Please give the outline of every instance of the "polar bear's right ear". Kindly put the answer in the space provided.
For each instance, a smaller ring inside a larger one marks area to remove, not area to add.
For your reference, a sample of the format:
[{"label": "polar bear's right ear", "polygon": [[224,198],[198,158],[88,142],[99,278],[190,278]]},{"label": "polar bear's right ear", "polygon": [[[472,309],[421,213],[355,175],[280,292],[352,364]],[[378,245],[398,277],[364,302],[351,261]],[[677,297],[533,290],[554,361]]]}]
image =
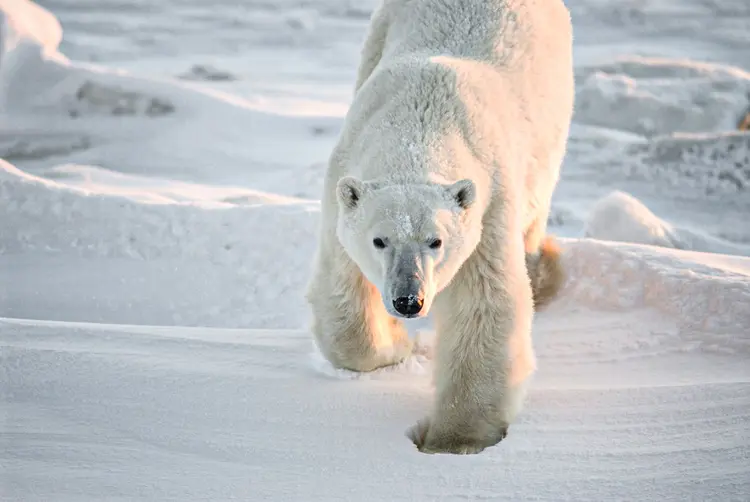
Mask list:
[{"label": "polar bear's right ear", "polygon": [[356,178],[351,176],[346,176],[338,180],[336,194],[337,192],[337,199],[341,207],[351,210],[356,208],[364,192],[364,186],[363,182]]},{"label": "polar bear's right ear", "polygon": [[458,206],[464,209],[468,209],[474,202],[476,198],[476,188],[474,182],[469,179],[462,179],[447,187],[449,193]]}]

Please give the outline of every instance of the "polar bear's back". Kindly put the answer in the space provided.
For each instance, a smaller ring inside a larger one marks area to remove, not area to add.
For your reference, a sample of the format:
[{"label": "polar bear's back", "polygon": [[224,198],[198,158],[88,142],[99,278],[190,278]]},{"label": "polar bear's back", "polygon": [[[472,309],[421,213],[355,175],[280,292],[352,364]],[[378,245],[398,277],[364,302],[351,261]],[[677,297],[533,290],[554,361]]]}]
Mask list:
[{"label": "polar bear's back", "polygon": [[[469,110],[474,126],[479,129],[487,127],[483,142],[491,141],[496,147],[492,155],[500,156],[499,163],[514,166],[515,174],[524,178],[530,199],[544,200],[550,196],[558,177],[573,109],[574,87],[572,52],[572,27],[569,12],[562,0],[384,0],[379,13],[386,27],[381,57],[374,74],[398,73],[401,66],[433,67],[435,62],[444,62],[456,76],[457,86],[468,90],[460,100]],[[429,78],[431,72],[420,72]]]},{"label": "polar bear's back", "polygon": [[331,157],[326,184],[327,197],[335,210],[335,185],[344,174],[366,180],[386,180],[393,182],[453,181],[470,177],[478,185],[478,199],[488,201],[499,180],[509,185],[525,185],[524,205],[528,214],[547,203],[557,180],[573,108],[572,30],[568,11],[561,0],[385,0],[373,16],[358,75],[356,90],[339,142]]},{"label": "polar bear's back", "polygon": [[384,0],[381,14],[387,17],[388,31],[383,52],[383,60],[419,54],[431,56],[445,56],[482,61],[501,67],[511,65],[516,61],[535,56],[543,46],[546,51],[558,52],[571,42],[571,29],[569,13],[561,0]]}]

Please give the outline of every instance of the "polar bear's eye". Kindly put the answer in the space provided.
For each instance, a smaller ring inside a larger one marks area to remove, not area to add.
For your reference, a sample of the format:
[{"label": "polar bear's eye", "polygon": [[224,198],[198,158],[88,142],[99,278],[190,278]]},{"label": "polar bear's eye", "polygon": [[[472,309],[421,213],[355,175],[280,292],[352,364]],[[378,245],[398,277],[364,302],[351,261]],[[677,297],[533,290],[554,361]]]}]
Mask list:
[{"label": "polar bear's eye", "polygon": [[385,242],[380,238],[376,238],[373,240],[373,244],[376,248],[381,249],[385,248],[386,246]]},{"label": "polar bear's eye", "polygon": [[430,248],[433,249],[439,249],[442,245],[442,241],[439,239],[434,239],[429,245]]}]

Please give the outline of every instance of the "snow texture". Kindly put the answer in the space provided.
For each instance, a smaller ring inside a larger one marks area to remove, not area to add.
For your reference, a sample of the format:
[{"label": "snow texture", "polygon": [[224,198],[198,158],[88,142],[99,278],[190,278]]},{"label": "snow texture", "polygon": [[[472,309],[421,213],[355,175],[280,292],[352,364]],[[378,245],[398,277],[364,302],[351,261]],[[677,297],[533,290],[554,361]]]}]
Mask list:
[{"label": "snow texture", "polygon": [[748,133],[735,131],[749,104],[750,8],[745,0],[568,1],[574,21],[578,105],[549,227],[562,241],[569,278],[561,297],[534,320],[538,367],[524,412],[503,442],[475,457],[419,454],[403,433],[431,404],[433,332],[429,323],[414,324],[415,354],[402,364],[363,375],[334,369],[313,350],[303,292],[311,270],[324,166],[350,100],[359,48],[374,1],[318,0],[247,1],[48,0],[40,7],[27,0],[0,0],[0,500],[159,500],[711,500],[750,500],[750,170]]}]

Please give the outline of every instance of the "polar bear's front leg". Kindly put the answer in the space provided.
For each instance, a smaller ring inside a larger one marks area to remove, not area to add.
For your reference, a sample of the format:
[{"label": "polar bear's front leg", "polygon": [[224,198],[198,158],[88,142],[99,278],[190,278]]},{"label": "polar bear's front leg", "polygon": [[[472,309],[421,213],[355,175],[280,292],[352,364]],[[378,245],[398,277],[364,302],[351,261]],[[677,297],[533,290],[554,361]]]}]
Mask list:
[{"label": "polar bear's front leg", "polygon": [[312,330],[319,348],[325,357],[336,367],[363,372],[398,363],[411,354],[412,344],[403,323],[387,314],[379,293],[340,247],[336,245],[335,256],[324,254],[319,257],[317,267],[307,294],[307,299],[312,308],[313,316]]},{"label": "polar bear's front leg", "polygon": [[487,236],[436,301],[435,308],[438,335],[436,369],[436,401],[432,416],[418,424],[408,434],[421,451],[429,453],[476,453],[501,441],[522,405],[527,379],[535,369],[535,361],[531,341],[532,293],[526,272],[524,246],[522,236],[519,231],[517,237],[498,246],[499,240]]}]

